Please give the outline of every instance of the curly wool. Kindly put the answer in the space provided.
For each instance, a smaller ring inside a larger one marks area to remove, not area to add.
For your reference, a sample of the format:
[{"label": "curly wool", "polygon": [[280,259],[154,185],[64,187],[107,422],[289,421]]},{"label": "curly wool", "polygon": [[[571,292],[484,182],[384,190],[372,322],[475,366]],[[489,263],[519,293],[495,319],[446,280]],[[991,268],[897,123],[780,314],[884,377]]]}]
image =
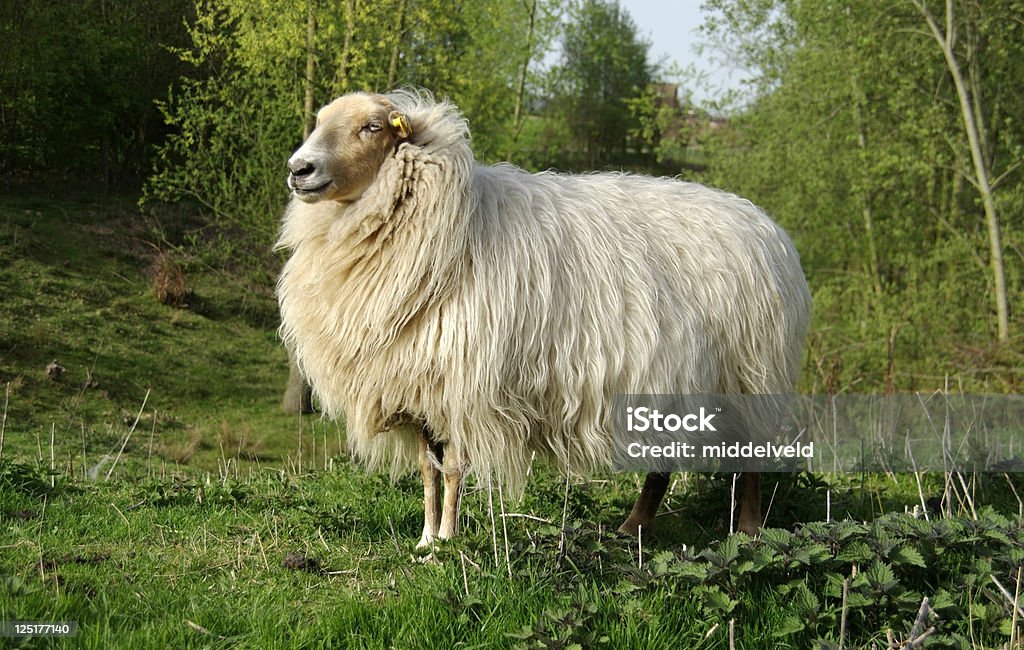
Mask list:
[{"label": "curly wool", "polygon": [[493,472],[513,490],[522,488],[533,450],[551,455],[566,472],[583,473],[610,465],[613,397],[617,394],[717,393],[790,393],[799,371],[811,300],[796,251],[786,234],[756,206],[734,195],[678,180],[606,173],[581,175],[531,174],[510,165],[480,166],[472,159],[467,122],[453,105],[415,92],[397,92],[386,98],[410,119],[414,136],[386,159],[369,189],[356,202],[307,204],[293,199],[286,213],[278,246],[292,250],[278,284],[283,336],[328,417],[346,416],[349,447],[371,467],[401,473],[414,467],[420,428],[424,425],[476,474]]}]

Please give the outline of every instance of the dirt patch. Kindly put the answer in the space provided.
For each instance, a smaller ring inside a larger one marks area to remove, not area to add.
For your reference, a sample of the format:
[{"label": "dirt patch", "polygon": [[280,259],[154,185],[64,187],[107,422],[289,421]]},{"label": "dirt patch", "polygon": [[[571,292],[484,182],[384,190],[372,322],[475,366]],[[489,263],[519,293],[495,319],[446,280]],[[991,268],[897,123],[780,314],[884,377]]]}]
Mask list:
[{"label": "dirt patch", "polygon": [[325,572],[319,561],[314,558],[306,557],[296,553],[288,553],[281,564],[286,568],[293,571],[305,571],[310,573],[319,574]]}]

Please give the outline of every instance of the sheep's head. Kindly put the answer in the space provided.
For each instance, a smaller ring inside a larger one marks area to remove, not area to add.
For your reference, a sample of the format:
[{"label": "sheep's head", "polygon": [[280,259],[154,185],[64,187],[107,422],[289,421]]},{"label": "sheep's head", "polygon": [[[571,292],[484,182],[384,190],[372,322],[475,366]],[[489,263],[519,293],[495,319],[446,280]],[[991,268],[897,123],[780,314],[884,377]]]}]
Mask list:
[{"label": "sheep's head", "polygon": [[290,172],[287,182],[296,197],[310,203],[326,200],[343,201],[356,201],[373,182],[385,158],[393,152],[396,145],[412,134],[407,116],[394,110],[386,98],[380,95],[357,93],[340,97],[320,110],[317,116],[316,127],[304,144],[295,152],[288,162]]}]

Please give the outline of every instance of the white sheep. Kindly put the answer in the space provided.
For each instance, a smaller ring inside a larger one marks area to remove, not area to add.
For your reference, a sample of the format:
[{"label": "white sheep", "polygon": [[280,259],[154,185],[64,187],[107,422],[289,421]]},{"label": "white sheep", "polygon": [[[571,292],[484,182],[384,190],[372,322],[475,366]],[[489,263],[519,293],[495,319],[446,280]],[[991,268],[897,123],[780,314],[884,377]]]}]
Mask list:
[{"label": "white sheep", "polygon": [[[422,92],[400,91],[385,95],[357,93],[339,98],[319,111],[316,129],[289,161],[292,194],[277,246],[291,252],[278,283],[283,339],[315,391],[326,417],[346,417],[349,447],[370,466],[403,473],[418,461],[424,484],[425,521],[420,546],[455,535],[463,475],[468,471],[495,477],[514,490],[522,487],[533,452],[547,453],[569,474],[610,466],[613,397],[618,394],[781,393],[791,392],[801,363],[810,299],[797,254],[786,234],[751,202],[697,184],[616,173],[577,175],[526,172],[511,165],[484,166],[474,163],[467,123],[456,107]],[[631,533],[650,526],[667,484],[667,474],[650,474],[622,530]],[[761,522],[757,475],[747,474],[739,529],[753,532]]]}]

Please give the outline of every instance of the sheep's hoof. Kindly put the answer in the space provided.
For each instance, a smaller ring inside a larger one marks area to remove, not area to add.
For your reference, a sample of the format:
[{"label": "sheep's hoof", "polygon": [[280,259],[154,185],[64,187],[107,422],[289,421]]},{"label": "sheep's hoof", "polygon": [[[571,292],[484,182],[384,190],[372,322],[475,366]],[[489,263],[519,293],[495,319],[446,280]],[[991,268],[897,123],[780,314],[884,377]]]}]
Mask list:
[{"label": "sheep's hoof", "polygon": [[740,521],[738,527],[738,532],[744,533],[752,538],[758,537],[760,532],[760,527],[758,523],[754,522],[748,522]]},{"label": "sheep's hoof", "polygon": [[428,536],[423,536],[416,545],[414,549],[418,552],[432,550],[437,540],[436,538]]},{"label": "sheep's hoof", "polygon": [[435,556],[433,552],[430,552],[429,554],[416,557],[414,561],[419,564],[442,565],[441,561]]},{"label": "sheep's hoof", "polygon": [[652,527],[653,522],[647,522],[629,517],[618,529],[619,533],[635,538],[640,536],[640,530],[649,531]]},{"label": "sheep's hoof", "polygon": [[423,536],[416,545],[415,549],[418,554],[421,554],[425,552],[431,552],[435,549],[445,544],[449,539],[438,534],[437,536]]}]

